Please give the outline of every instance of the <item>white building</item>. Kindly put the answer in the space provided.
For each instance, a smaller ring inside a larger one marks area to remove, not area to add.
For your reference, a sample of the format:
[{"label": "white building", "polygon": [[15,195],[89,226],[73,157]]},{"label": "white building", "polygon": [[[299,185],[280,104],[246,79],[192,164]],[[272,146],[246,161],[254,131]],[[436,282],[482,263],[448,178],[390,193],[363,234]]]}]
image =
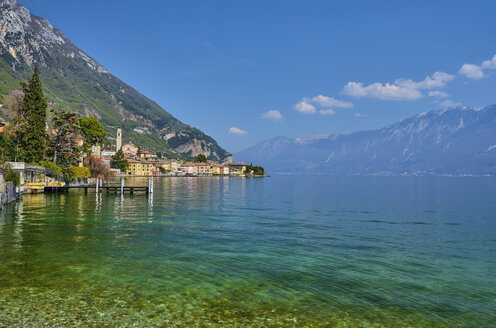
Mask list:
[{"label": "white building", "polygon": [[107,157],[114,156],[116,153],[116,151],[112,150],[103,150],[101,153],[102,156]]}]

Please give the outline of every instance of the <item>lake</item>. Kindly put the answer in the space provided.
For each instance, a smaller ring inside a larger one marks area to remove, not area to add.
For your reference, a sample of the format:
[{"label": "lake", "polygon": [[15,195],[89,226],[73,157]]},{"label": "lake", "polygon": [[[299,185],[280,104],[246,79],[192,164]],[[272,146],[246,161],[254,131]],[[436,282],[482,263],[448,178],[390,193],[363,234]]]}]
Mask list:
[{"label": "lake", "polygon": [[[496,323],[496,177],[350,177],[278,175],[262,179],[222,178],[156,178],[154,195],[121,195],[74,191],[64,194],[24,195],[23,200],[5,206],[0,216],[0,326],[109,327],[423,327],[488,327]],[[146,179],[133,178],[125,183],[146,185]]]}]

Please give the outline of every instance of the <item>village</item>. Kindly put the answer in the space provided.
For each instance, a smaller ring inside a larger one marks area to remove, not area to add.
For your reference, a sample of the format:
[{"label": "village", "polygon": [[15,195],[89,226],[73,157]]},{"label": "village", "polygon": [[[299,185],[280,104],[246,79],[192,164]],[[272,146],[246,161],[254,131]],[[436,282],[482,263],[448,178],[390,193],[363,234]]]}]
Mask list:
[{"label": "village", "polygon": [[[156,152],[142,151],[132,143],[122,145],[122,128],[117,128],[115,148],[102,150],[100,145],[92,145],[89,156],[81,153],[77,168],[84,172],[71,181],[67,181],[64,176],[46,166],[19,162],[6,162],[2,165],[8,167],[13,173],[19,175],[18,183],[10,183],[5,181],[4,174],[0,174],[0,191],[2,204],[10,202],[25,193],[37,193],[54,188],[61,188],[67,185],[76,186],[83,186],[93,185],[97,179],[116,177],[202,177],[215,176],[238,177],[255,177],[264,176],[263,168],[259,167],[254,167],[249,164],[238,162],[217,163],[206,159],[205,155],[198,155],[195,161],[183,161],[176,159],[159,158]],[[104,165],[97,169],[97,177],[84,165],[86,156]],[[123,153],[124,170],[111,166],[119,152]],[[81,149],[84,145],[84,137],[76,136],[74,141]],[[0,121],[0,134],[6,125]],[[77,171],[76,167],[72,168]]]},{"label": "village", "polygon": [[[122,145],[122,129],[118,127],[117,131],[115,148],[101,150],[101,145],[93,145],[91,151],[91,156],[98,158],[102,158],[104,162],[108,167],[111,176],[188,176],[232,176],[237,177],[248,176],[256,176],[263,175],[249,164],[238,162],[217,163],[206,159],[205,155],[198,155],[195,161],[183,161],[176,159],[159,158],[158,154],[154,152],[143,150],[131,143]],[[118,168],[112,168],[112,159],[120,149],[121,149],[128,164],[124,171]]]}]

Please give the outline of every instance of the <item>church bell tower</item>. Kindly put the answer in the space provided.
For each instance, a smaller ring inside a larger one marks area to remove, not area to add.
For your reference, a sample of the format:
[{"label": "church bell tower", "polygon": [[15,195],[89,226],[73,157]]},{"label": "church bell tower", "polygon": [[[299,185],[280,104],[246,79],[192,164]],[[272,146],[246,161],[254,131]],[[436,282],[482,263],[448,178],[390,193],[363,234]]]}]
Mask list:
[{"label": "church bell tower", "polygon": [[122,133],[121,128],[119,128],[117,129],[116,142],[116,150],[117,152],[120,148],[121,150],[122,144]]}]

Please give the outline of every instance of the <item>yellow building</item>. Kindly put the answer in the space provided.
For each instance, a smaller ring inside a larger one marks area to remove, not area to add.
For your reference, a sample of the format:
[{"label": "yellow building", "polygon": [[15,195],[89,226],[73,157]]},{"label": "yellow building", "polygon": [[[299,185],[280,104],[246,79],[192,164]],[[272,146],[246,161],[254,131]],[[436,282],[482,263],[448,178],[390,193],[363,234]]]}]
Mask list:
[{"label": "yellow building", "polygon": [[154,163],[152,162],[141,161],[135,160],[130,159],[129,161],[128,159],[129,167],[127,173],[128,175],[145,176],[152,176],[154,171]]},{"label": "yellow building", "polygon": [[147,159],[156,158],[157,156],[153,152],[147,151],[141,151],[139,155],[139,157],[143,159]]},{"label": "yellow building", "polygon": [[211,175],[212,173],[211,165],[206,163],[195,163],[196,169],[196,173],[199,175]]},{"label": "yellow building", "polygon": [[211,170],[213,175],[217,175],[221,174],[221,171],[220,166],[216,165],[212,165]]},{"label": "yellow building", "polygon": [[227,175],[229,174],[229,170],[228,166],[219,164],[213,164],[211,168],[213,176],[214,175]]}]

